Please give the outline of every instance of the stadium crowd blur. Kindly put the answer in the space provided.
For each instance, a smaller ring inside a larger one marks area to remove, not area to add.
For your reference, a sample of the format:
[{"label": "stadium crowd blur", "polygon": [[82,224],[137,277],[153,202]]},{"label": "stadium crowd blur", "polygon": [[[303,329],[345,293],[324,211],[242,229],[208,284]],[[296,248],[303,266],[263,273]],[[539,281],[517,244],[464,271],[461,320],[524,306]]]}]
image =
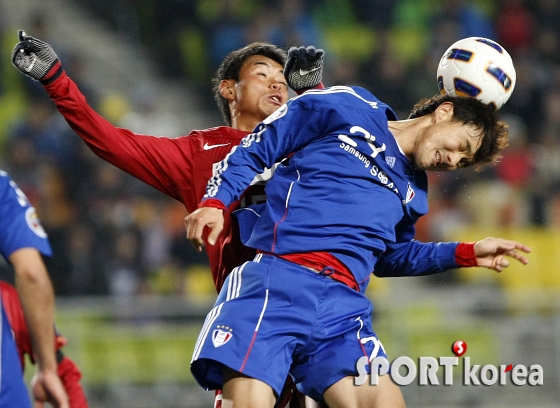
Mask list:
[{"label": "stadium crowd blur", "polygon": [[[78,7],[86,7],[125,40],[145,49],[160,64],[160,76],[185,80],[185,92],[197,93],[217,119],[212,125],[223,124],[211,96],[210,78],[225,54],[253,41],[268,41],[284,47],[312,44],[326,50],[325,85],[361,84],[395,108],[403,119],[419,99],[437,94],[436,66],[444,50],[459,38],[479,36],[495,39],[510,52],[517,70],[516,91],[500,113],[510,123],[511,141],[499,166],[479,172],[470,171],[430,174],[431,213],[419,225],[418,240],[447,240],[449,230],[465,224],[504,227],[560,228],[560,24],[560,2],[553,0],[269,0],[193,0],[135,1],[73,0]],[[189,294],[198,290],[213,290],[211,286],[197,286],[197,276],[208,273],[205,256],[194,251],[184,237],[184,207],[94,156],[63,120],[38,84],[26,79],[10,66],[9,54],[16,39],[14,29],[2,20],[0,9],[1,58],[0,69],[0,168],[8,171],[33,203],[52,242],[55,256],[46,260],[58,296],[107,295],[123,297],[147,294]],[[38,13],[27,33],[51,43],[71,77],[76,81],[92,105],[115,124],[143,133],[175,137],[190,132],[191,128],[178,129],[172,118],[157,116],[150,86],[141,86],[116,98],[101,94],[89,81],[79,53],[65,51],[49,33],[49,22]]]}]

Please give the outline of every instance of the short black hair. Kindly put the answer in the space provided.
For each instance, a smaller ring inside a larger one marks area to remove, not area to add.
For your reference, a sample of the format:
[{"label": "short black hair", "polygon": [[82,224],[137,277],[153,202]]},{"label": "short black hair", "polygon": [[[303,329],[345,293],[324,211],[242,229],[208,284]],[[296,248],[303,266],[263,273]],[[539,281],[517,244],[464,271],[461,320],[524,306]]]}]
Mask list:
[{"label": "short black hair", "polygon": [[416,104],[409,116],[409,120],[433,113],[443,102],[450,102],[454,105],[453,116],[453,120],[464,124],[471,125],[482,132],[483,138],[480,147],[475,154],[473,160],[473,164],[479,168],[486,164],[495,164],[500,160],[501,156],[500,152],[508,145],[508,125],[504,122],[498,119],[494,107],[487,105],[476,99],[471,97],[462,97],[452,96],[445,94],[438,94],[431,98],[423,99]]},{"label": "short black hair", "polygon": [[263,42],[254,42],[240,49],[233,51],[226,56],[220,65],[215,75],[212,80],[214,97],[223,118],[227,125],[231,127],[231,116],[228,105],[228,101],[220,93],[220,83],[222,80],[231,79],[238,81],[241,68],[246,60],[253,55],[261,55],[271,59],[277,62],[283,67],[286,61],[286,51],[272,44]]}]

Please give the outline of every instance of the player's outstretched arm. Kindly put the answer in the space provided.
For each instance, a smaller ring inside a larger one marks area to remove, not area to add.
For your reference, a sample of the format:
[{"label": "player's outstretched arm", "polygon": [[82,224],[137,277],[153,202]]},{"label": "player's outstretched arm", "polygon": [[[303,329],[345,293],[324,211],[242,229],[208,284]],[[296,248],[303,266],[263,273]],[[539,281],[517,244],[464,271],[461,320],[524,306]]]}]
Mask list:
[{"label": "player's outstretched arm", "polygon": [[508,258],[509,257],[517,260],[523,264],[528,264],[528,259],[521,253],[530,253],[532,249],[527,246],[516,241],[508,240],[500,238],[490,237],[474,243],[474,253],[478,266],[485,267],[500,272],[511,264]]},{"label": "player's outstretched arm", "polygon": [[315,48],[314,46],[302,47],[291,47],[288,52],[286,63],[284,69],[284,75],[287,81],[289,87],[299,94],[303,93],[306,90],[316,88],[322,89],[324,87],[322,83],[323,65],[324,50]]}]

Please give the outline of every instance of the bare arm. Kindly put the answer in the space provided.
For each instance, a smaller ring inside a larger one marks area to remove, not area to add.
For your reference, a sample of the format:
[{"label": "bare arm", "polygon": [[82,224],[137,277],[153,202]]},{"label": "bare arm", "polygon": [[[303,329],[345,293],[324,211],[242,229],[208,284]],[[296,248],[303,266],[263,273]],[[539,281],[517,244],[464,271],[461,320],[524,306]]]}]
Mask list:
[{"label": "bare arm", "polygon": [[33,248],[23,248],[13,252],[8,258],[15,269],[15,285],[18,290],[22,306],[32,340],[32,344],[37,367],[37,372],[33,380],[33,394],[36,401],[40,403],[47,401],[51,402],[54,407],[69,408],[68,400],[62,384],[57,372],[57,364],[54,349],[55,334],[53,325],[54,317],[54,292],[46,268],[38,251]]}]

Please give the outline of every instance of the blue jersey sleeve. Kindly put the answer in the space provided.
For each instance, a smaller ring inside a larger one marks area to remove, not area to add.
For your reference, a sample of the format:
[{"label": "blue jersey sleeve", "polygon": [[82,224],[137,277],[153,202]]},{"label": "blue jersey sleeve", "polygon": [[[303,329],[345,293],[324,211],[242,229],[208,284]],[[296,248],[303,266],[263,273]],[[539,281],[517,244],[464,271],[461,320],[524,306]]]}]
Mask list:
[{"label": "blue jersey sleeve", "polygon": [[426,243],[413,240],[406,242],[402,242],[394,244],[388,244],[386,250],[378,260],[375,266],[374,274],[379,277],[388,277],[419,276],[440,273],[457,267],[455,260],[455,251],[459,242],[454,242],[436,243],[432,242]]},{"label": "blue jersey sleeve", "polygon": [[388,243],[385,251],[379,259],[375,267],[374,274],[379,277],[392,277],[415,276],[429,275],[443,272],[457,267],[455,259],[455,252],[458,242],[446,242],[437,243],[431,242],[425,243],[414,240],[415,230],[414,222],[405,218],[399,224],[396,228],[396,243]]},{"label": "blue jersey sleeve", "polygon": [[6,172],[0,170],[0,253],[7,259],[14,252],[19,249],[31,247],[36,249],[43,254],[49,256],[53,254],[46,234],[40,223],[35,211],[24,194]]},{"label": "blue jersey sleeve", "polygon": [[299,150],[314,139],[321,136],[322,116],[316,106],[323,101],[315,95],[304,94],[289,101],[255,128],[254,132],[244,138],[239,146],[235,147],[223,161],[214,165],[213,176],[208,183],[206,193],[202,200],[210,198],[217,199],[227,206],[240,197],[241,193],[248,187],[256,175],[261,173],[294,152]]}]

